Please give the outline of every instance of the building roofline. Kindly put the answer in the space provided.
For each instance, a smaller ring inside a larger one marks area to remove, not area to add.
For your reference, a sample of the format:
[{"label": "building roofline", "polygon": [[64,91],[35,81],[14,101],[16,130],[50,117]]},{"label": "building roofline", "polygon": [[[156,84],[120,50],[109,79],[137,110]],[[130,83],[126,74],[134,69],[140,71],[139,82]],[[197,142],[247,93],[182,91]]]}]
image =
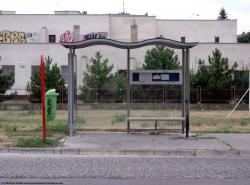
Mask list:
[{"label": "building roofline", "polygon": [[155,19],[158,21],[195,21],[193,22],[198,21],[219,21],[223,22],[224,20],[224,22],[233,21],[237,21],[237,19],[222,20],[212,19]]},{"label": "building roofline", "polygon": [[88,14],[90,13],[84,14],[56,14],[49,13],[45,14],[22,14],[17,13],[13,14],[0,14],[0,16],[32,16],[30,15],[35,16],[49,16],[47,15],[52,16],[112,16],[129,17],[157,17],[153,15],[154,16],[148,15],[142,15],[126,14],[125,15],[123,14],[108,13],[106,14]]}]

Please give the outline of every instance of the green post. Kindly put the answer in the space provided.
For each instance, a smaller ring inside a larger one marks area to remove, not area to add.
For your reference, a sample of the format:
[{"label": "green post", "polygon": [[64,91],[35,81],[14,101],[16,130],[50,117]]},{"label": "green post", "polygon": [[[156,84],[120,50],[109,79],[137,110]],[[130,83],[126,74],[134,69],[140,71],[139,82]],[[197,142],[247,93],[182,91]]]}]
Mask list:
[{"label": "green post", "polygon": [[46,114],[46,118],[48,121],[52,121],[55,120],[56,110],[57,102],[57,98],[58,94],[55,89],[52,89],[48,90],[45,94],[45,100]]}]

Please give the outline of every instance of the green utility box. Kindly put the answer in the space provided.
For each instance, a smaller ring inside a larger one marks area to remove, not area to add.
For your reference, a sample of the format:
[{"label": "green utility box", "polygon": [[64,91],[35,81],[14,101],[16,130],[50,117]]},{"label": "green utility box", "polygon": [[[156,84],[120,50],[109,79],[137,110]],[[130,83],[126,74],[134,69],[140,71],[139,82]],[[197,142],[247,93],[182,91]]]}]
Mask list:
[{"label": "green utility box", "polygon": [[53,121],[55,118],[56,113],[57,99],[58,94],[55,89],[52,89],[48,90],[45,94],[45,99],[46,115],[46,119],[49,121]]}]

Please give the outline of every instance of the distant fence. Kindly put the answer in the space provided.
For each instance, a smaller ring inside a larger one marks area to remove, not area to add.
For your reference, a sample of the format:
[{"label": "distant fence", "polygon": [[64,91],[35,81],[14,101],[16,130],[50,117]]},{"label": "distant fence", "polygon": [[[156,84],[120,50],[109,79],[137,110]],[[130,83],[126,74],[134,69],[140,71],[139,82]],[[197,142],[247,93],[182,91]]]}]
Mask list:
[{"label": "distant fence", "polygon": [[[164,87],[155,87],[157,88],[149,87],[146,88],[142,87],[131,87],[131,102],[134,103],[180,103],[182,99],[182,92],[181,87],[170,87],[166,86]],[[190,97],[191,103],[234,103],[238,101],[242,96],[245,93],[246,89],[237,89],[235,86],[229,89],[225,89],[220,91],[213,91],[206,89],[202,89],[201,87],[197,87],[190,90]],[[117,91],[108,89],[85,89],[80,92],[78,89],[77,99],[85,103],[121,103],[126,102],[126,90],[121,91]],[[32,96],[31,92],[24,89],[8,89],[5,94],[0,94],[0,102],[8,100],[25,100],[36,103],[38,103],[42,100],[40,98],[36,98]],[[63,104],[67,102],[67,89],[61,87],[59,91],[58,103]],[[248,103],[249,97],[248,99],[249,94],[243,99],[243,103]]]}]

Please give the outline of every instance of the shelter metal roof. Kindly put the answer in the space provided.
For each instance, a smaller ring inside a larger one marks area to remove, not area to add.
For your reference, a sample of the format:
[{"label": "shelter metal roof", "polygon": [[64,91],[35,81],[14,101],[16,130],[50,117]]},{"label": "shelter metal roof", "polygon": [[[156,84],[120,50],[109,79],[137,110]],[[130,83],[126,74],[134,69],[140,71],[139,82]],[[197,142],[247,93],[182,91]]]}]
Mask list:
[{"label": "shelter metal roof", "polygon": [[164,45],[172,48],[179,49],[184,49],[191,48],[199,44],[197,43],[199,42],[179,42],[174,40],[163,38],[152,38],[154,39],[141,40],[143,41],[135,42],[122,42],[110,39],[95,39],[87,40],[76,42],[61,42],[61,45],[65,47],[66,48],[73,49],[77,49],[84,48],[97,45],[106,45],[122,49],[134,49],[146,46],[153,45]]}]

